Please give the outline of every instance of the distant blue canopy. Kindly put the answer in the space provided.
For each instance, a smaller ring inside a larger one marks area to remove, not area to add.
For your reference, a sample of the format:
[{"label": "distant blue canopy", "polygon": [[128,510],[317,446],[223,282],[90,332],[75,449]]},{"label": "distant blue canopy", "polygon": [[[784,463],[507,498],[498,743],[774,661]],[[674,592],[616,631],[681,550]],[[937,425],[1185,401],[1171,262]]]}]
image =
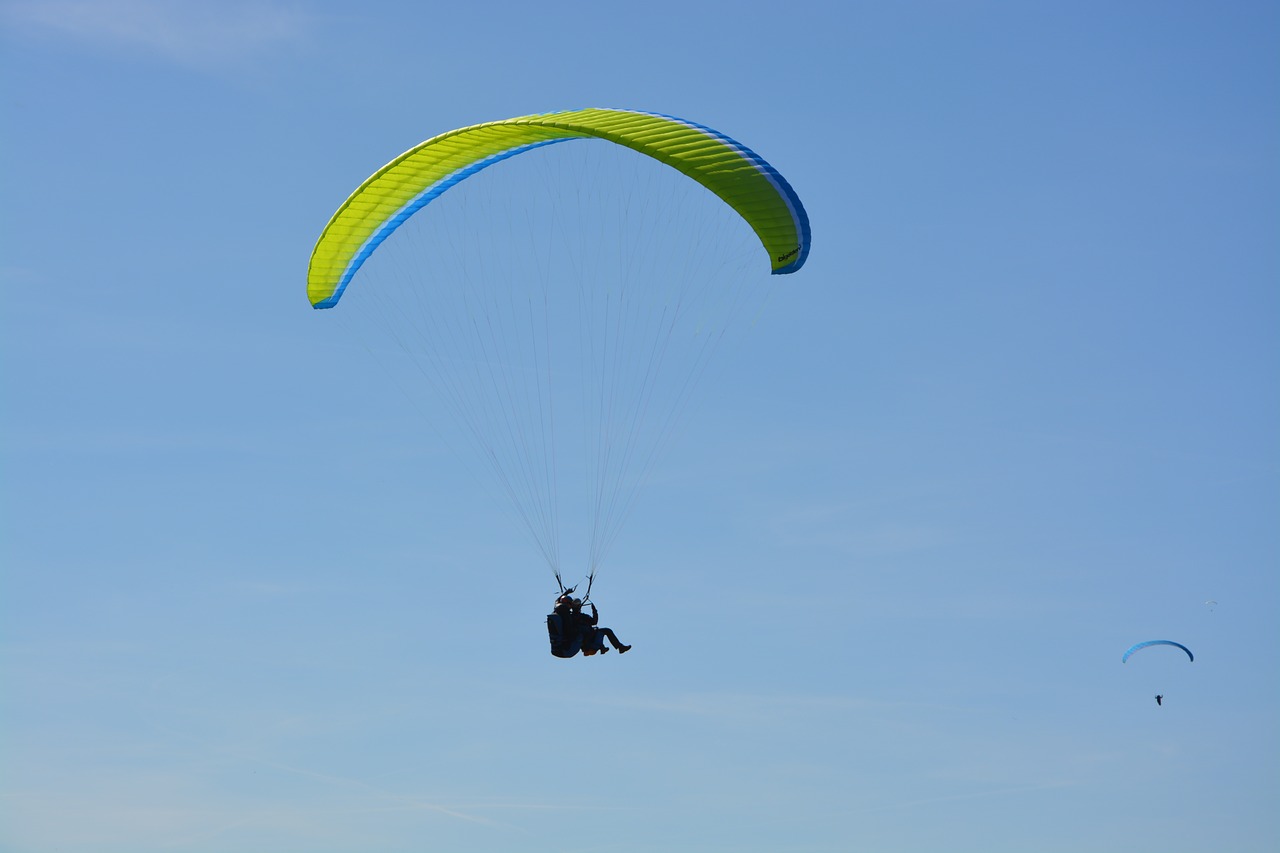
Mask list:
[{"label": "distant blue canopy", "polygon": [[1194,661],[1194,657],[1191,651],[1186,647],[1179,643],[1168,640],[1152,640],[1138,643],[1129,648],[1123,655],[1122,659],[1122,663],[1127,662],[1128,658],[1135,652],[1146,647],[1154,645],[1168,645],[1177,647],[1187,654],[1189,660]]}]

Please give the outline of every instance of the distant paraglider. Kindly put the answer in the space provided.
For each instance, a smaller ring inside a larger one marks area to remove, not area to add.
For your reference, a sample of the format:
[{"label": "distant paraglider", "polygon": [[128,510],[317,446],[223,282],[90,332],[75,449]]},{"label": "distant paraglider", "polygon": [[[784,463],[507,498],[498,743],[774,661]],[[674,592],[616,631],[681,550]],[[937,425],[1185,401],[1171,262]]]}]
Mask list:
[{"label": "distant paraglider", "polygon": [[[1179,649],[1187,655],[1189,662],[1194,662],[1194,654],[1185,646],[1172,640],[1152,640],[1138,643],[1132,646],[1124,652],[1122,659],[1122,663],[1127,663],[1128,659],[1136,652],[1152,646],[1171,646]],[[1154,697],[1157,705],[1162,707],[1165,696],[1163,692],[1157,693]]]}]

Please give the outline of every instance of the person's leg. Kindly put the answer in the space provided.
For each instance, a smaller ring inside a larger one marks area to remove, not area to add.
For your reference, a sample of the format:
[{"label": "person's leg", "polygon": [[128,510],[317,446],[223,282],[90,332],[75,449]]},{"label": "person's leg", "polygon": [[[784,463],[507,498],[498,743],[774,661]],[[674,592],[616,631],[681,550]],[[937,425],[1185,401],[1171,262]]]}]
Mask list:
[{"label": "person's leg", "polygon": [[619,653],[623,653],[631,649],[631,645],[622,644],[612,629],[606,628],[597,628],[597,631],[605,636]]}]

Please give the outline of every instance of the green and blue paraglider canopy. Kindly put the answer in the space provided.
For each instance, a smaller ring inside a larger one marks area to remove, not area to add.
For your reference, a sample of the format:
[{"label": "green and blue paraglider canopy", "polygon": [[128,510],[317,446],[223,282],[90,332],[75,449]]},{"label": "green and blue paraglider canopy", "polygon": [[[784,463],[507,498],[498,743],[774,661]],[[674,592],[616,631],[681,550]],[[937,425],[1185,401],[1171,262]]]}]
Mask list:
[{"label": "green and blue paraglider canopy", "polygon": [[809,252],[810,234],[808,216],[791,186],[768,162],[738,142],[706,126],[670,116],[632,110],[584,109],[519,117],[457,129],[429,139],[393,160],[364,182],[334,214],[313,250],[308,277],[308,295],[314,308],[329,308],[337,304],[350,280],[378,246],[407,219],[451,187],[491,165],[524,152],[567,140],[597,138],[629,148],[675,169],[709,189],[748,222],[768,254],[772,274],[791,274],[803,265]]}]

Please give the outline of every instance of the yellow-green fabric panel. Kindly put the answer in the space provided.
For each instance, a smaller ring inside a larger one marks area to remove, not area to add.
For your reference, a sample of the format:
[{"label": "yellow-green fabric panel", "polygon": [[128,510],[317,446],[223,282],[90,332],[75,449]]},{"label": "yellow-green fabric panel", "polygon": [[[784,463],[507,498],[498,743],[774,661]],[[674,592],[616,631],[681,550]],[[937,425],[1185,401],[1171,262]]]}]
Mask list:
[{"label": "yellow-green fabric panel", "polygon": [[511,148],[564,136],[557,128],[481,125],[452,131],[426,141],[398,157],[366,180],[342,205],[327,224],[313,251],[308,278],[308,296],[314,305],[332,296],[354,256],[378,229],[424,190],[448,176],[477,162]]},{"label": "yellow-green fabric panel", "polygon": [[785,180],[751,151],[707,128],[665,116],[620,110],[590,109],[513,118],[454,130],[428,140],[396,158],[364,182],[333,215],[313,250],[308,278],[308,295],[313,305],[324,308],[333,305],[366,256],[402,221],[454,182],[496,160],[531,147],[571,138],[596,137],[628,147],[672,167],[708,188],[742,216],[753,229],[769,255],[773,272],[789,272],[799,268],[807,254],[808,224],[801,204]]}]

